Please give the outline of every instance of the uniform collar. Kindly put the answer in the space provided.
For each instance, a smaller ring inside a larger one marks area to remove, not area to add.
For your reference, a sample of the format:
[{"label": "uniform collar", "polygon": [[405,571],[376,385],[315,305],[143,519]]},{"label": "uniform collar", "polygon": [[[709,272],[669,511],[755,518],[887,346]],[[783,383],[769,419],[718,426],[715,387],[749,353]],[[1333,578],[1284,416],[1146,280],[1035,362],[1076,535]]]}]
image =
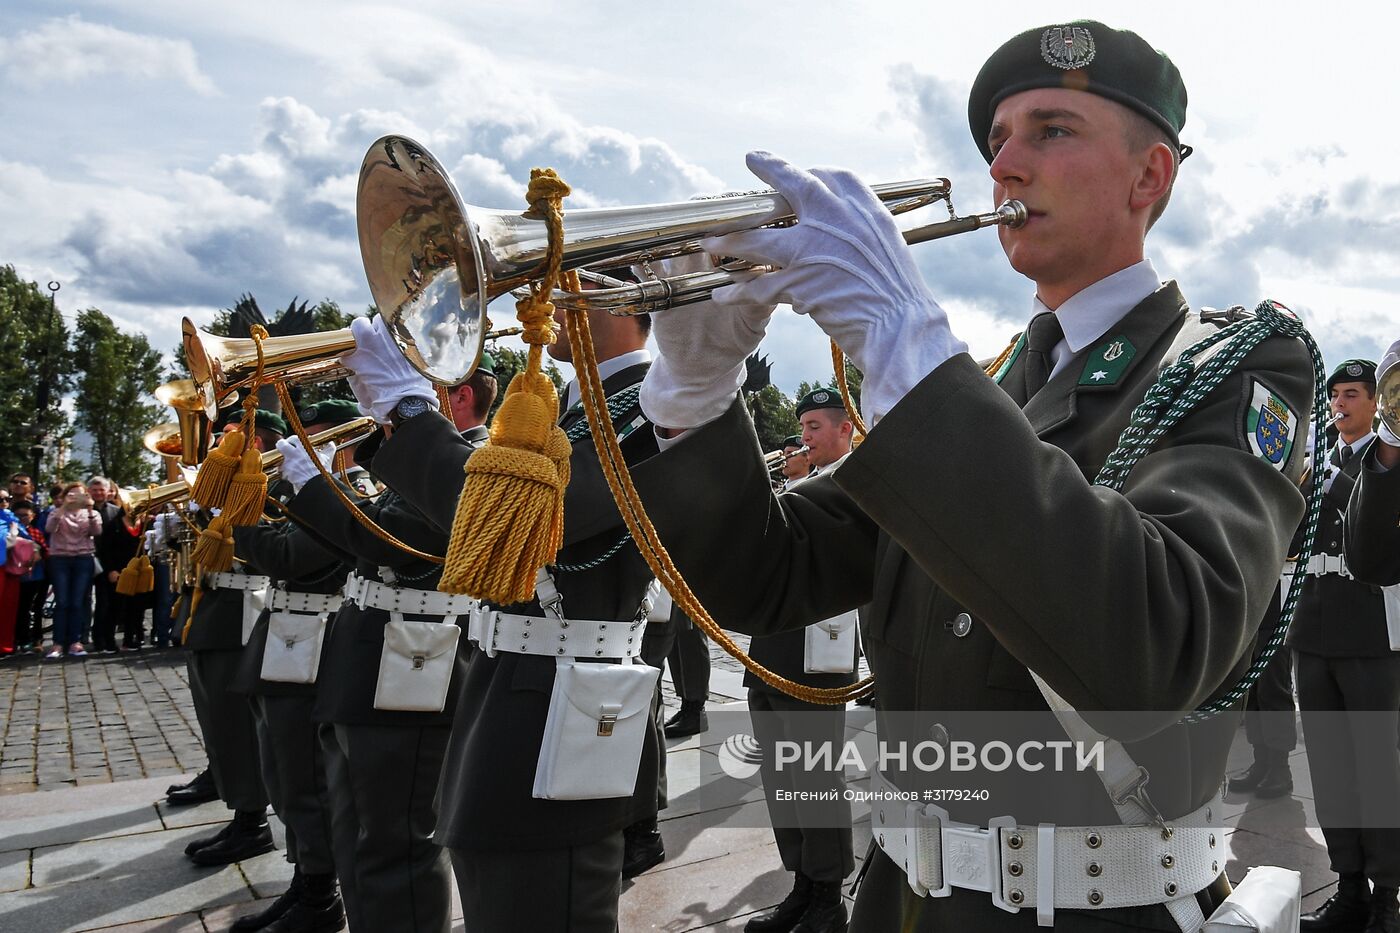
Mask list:
[{"label": "uniform collar", "polygon": [[1358,454],[1362,453],[1365,448],[1376,436],[1376,432],[1371,431],[1350,445],[1345,444],[1339,436],[1335,449],[1339,452],[1343,447],[1350,446],[1353,458]]},{"label": "uniform collar", "polygon": [[[1162,285],[1150,260],[1144,259],[1088,286],[1067,299],[1055,311],[1065,335],[1052,352],[1054,362],[1051,375],[1058,373],[1074,356],[1099,340],[1132,309]],[[1037,295],[1033,300],[1033,317],[1050,310]]]},{"label": "uniform collar", "polygon": [[[598,363],[598,368],[600,381],[604,381],[613,375],[629,367],[650,362],[652,358],[649,350],[643,348],[638,350],[629,352]],[[566,388],[566,401],[564,406],[565,410],[569,409],[579,402],[581,395],[578,385],[578,379],[573,379]]]}]

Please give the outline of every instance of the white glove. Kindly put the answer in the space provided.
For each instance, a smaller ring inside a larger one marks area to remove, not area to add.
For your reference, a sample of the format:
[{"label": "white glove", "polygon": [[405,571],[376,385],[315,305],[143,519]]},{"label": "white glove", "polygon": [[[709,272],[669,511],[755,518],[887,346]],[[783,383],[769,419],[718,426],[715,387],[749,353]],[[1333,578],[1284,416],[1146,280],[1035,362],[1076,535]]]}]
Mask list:
[{"label": "white glove", "polygon": [[862,400],[866,421],[873,424],[929,372],[968,347],[951,332],[947,317],[925,286],[893,217],[871,190],[852,173],[838,169],[817,169],[807,173],[761,150],[747,155],[749,170],[781,193],[800,219],[794,227],[751,230],[710,239],[701,244],[713,255],[735,257],[782,268],[749,281],[715,291],[715,304],[787,302],[799,313],[810,315],[863,372]]},{"label": "white glove", "polygon": [[160,551],[162,546],[158,539],[158,533],[154,528],[145,532],[146,551],[147,555],[155,555]]},{"label": "white glove", "polygon": [[348,381],[363,413],[383,424],[390,423],[390,415],[402,399],[413,396],[427,399],[432,410],[439,410],[440,406],[432,384],[409,364],[389,333],[382,315],[372,319],[356,318],[350,325],[357,349],[340,357],[340,362],[351,371]]},{"label": "white glove", "polygon": [[[701,426],[719,417],[727,410],[745,379],[747,357],[759,346],[774,309],[771,304],[757,305],[733,302],[721,307],[704,302],[652,314],[653,332],[659,352],[643,381],[640,396],[641,409],[654,424],[670,428],[686,429]],[[660,276],[700,271],[713,267],[707,256],[697,253],[654,264]]]},{"label": "white glove", "polygon": [[[319,470],[302,446],[299,438],[293,437],[277,441],[276,448],[283,456],[283,462],[280,469],[281,476],[292,485],[294,492],[298,492],[309,481],[319,475]],[[335,453],[335,444],[327,443],[315,449],[315,455],[325,467],[328,472],[331,468]]]}]

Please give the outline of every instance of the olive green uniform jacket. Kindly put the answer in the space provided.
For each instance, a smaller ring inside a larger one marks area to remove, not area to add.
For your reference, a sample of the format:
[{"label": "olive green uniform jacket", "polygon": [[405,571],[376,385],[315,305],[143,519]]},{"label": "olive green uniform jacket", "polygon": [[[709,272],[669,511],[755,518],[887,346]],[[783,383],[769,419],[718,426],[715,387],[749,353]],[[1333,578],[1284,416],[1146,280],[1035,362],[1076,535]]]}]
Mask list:
[{"label": "olive green uniform jacket", "polygon": [[[1079,385],[1094,347],[1079,353],[1027,404],[1009,393],[1024,385],[1022,353],[999,386],[965,353],[943,362],[893,408],[840,468],[779,497],[772,493],[751,422],[742,402],[656,457],[666,467],[637,481],[665,545],[720,626],[758,634],[796,628],[867,603],[866,650],[879,689],[882,739],[917,743],[929,735],[894,733],[890,711],[1047,710],[1028,669],[1033,669],[1099,729],[1124,740],[1131,755],[1153,775],[1154,803],[1169,818],[1193,811],[1218,792],[1238,715],[1219,716],[1206,730],[1173,726],[1180,716],[1231,686],[1244,671],[1305,502],[1295,485],[1302,466],[1302,442],[1278,469],[1250,451],[1246,424],[1256,379],[1282,398],[1304,424],[1311,407],[1313,380],[1310,356],[1301,341],[1272,336],[1137,464],[1121,493],[1090,485],[1166,358],[1214,331],[1189,312],[1175,284],[1168,283],[1137,305],[1107,332],[1128,339],[1137,351],[1114,383]],[[857,917],[880,897],[892,901],[885,918],[866,928],[971,929],[971,922],[1034,929],[1033,910],[1011,917],[993,907],[985,894],[957,889],[949,898],[919,899],[904,884],[869,885],[857,904]],[[1117,824],[1117,816],[1093,772],[1048,773],[1044,780],[1060,782],[1052,794],[1097,803],[1098,823]],[[1094,920],[1174,929],[1164,907],[1098,912]],[[1021,824],[1065,821],[994,799],[989,812],[950,810],[953,818],[986,824],[986,815],[1010,812]],[[1075,929],[1074,910],[1056,912],[1057,928]],[[964,611],[974,620],[961,636],[952,622]],[[1144,711],[1127,721],[1098,711]]]}]

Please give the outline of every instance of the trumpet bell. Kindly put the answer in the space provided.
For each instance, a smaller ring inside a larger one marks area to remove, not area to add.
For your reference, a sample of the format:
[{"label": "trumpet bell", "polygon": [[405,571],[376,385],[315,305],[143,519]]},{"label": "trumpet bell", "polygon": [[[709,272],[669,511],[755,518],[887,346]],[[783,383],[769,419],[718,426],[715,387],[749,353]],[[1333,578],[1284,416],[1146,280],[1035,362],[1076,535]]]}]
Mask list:
[{"label": "trumpet bell", "polygon": [[[209,420],[205,413],[199,390],[192,380],[176,380],[157,387],[154,394],[159,402],[170,407],[175,411],[180,444],[179,463],[185,466],[195,466],[207,456],[210,439]],[[168,441],[164,437],[156,439],[162,449],[153,451],[164,457],[169,455]],[[169,426],[163,424],[153,431]]]},{"label": "trumpet bell", "polygon": [[1396,435],[1400,435],[1400,360],[1391,364],[1377,376],[1377,402],[1379,419]]}]

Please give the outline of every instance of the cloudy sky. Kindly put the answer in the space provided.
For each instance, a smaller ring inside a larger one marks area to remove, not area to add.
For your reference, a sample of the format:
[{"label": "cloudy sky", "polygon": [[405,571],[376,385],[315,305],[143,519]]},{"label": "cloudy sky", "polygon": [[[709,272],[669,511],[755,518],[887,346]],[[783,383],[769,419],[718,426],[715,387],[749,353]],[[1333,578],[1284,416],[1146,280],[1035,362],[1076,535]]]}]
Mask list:
[{"label": "cloudy sky", "polygon": [[[1305,315],[1331,364],[1349,355],[1377,356],[1400,329],[1394,306],[1400,265],[1400,128],[1382,107],[1397,89],[1397,13],[1350,5],[1224,4],[1019,3],[948,5],[921,3],[619,3],[451,4],[430,15],[425,7],[371,2],[44,2],[9,0],[0,16],[0,260],[40,283],[59,279],[64,313],[92,305],[172,348],[182,314],[203,322],[250,290],[269,311],[298,296],[360,311],[369,301],[355,234],[354,183],[364,151],[390,131],[417,137],[446,165],[469,204],[516,207],[531,166],[552,164],[575,188],[574,206],[647,203],[755,186],[742,164],[745,150],[766,147],[801,164],[847,165],[873,181],[946,174],[963,213],[990,208],[990,180],[968,136],[965,105],[970,78],[999,42],[1025,28],[1087,15],[1134,29],[1173,55],[1192,98],[1183,140],[1194,145],[1169,211],[1148,239],[1149,256],[1198,305],[1248,304],[1273,296]],[[976,353],[993,354],[1029,314],[1030,285],[1008,268],[989,231],[917,248],[923,273]],[[825,376],[829,360],[815,325],[784,310],[766,343],[781,387]]]}]

